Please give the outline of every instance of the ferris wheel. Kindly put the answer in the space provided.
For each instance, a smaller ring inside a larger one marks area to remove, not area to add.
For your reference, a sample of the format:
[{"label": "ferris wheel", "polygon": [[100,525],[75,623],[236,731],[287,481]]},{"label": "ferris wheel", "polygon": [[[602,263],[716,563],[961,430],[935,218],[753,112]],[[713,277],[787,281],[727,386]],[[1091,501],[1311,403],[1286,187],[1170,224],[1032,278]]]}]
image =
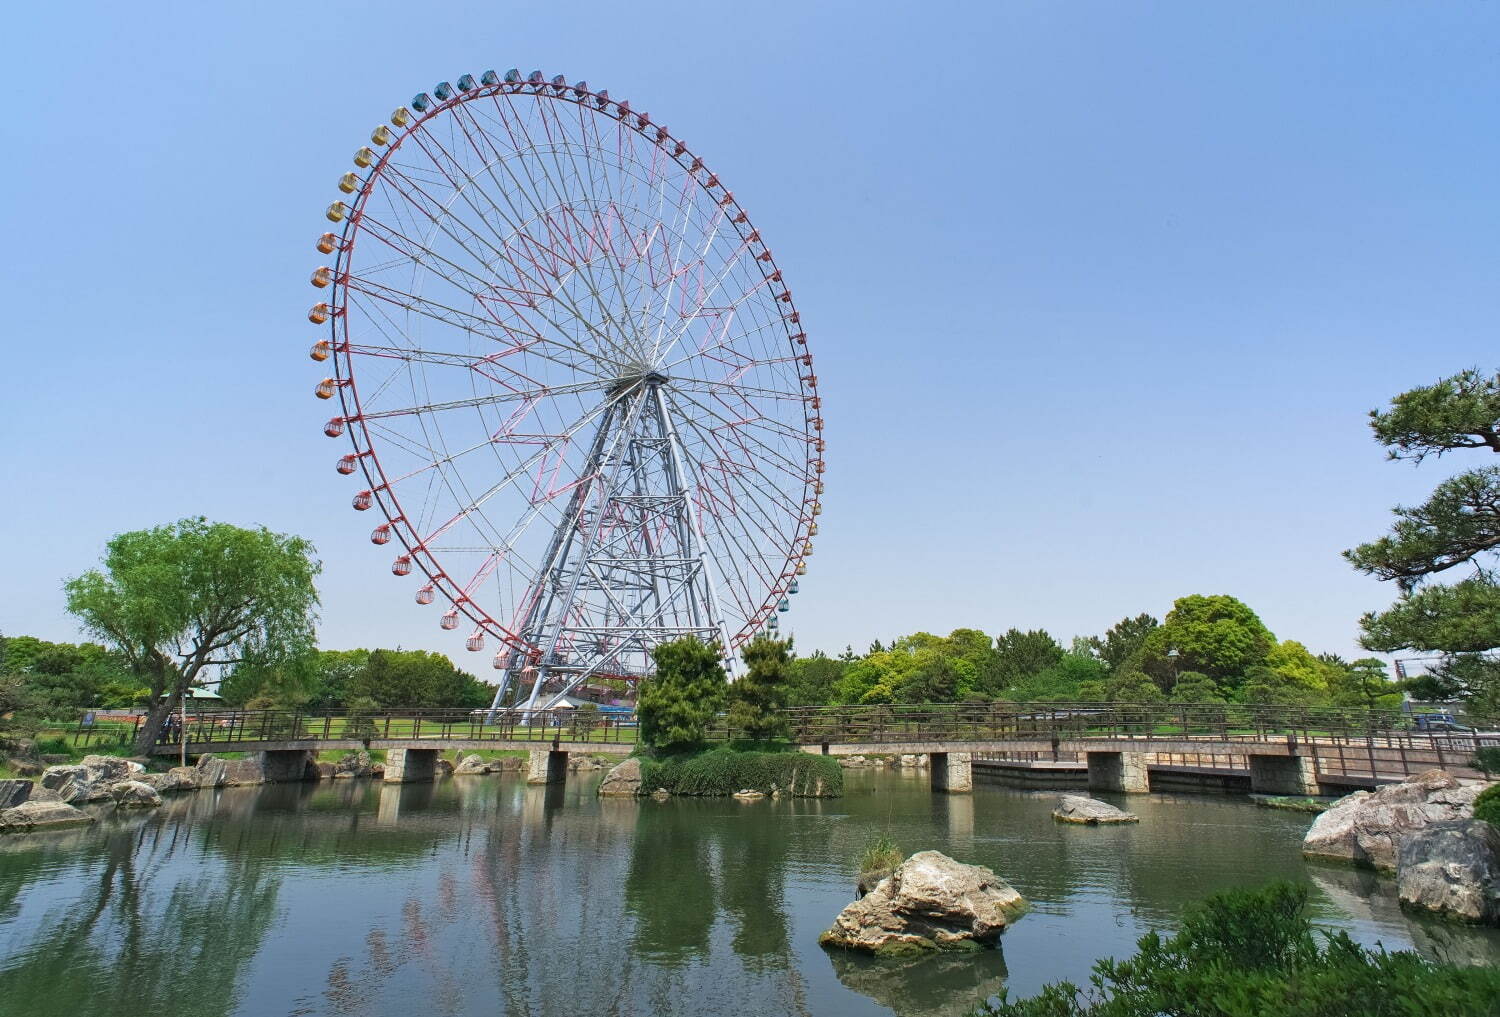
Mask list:
[{"label": "ferris wheel", "polygon": [[490,651],[501,674],[495,702],[553,703],[586,681],[648,675],[654,646],[690,635],[732,651],[760,631],[775,631],[813,551],[824,471],[821,402],[804,329],[780,267],[744,210],[717,176],[662,124],[580,81],[490,71],[440,84],[395,110],[356,153],[325,216],[337,226],[316,242],[329,261],[310,280],[323,293],[308,318],[328,330],[310,354],[333,369],[315,393],[341,407],[323,431],[352,444],[335,469],[364,479],[352,508],[380,514],[369,539],[394,551],[390,571],[413,580],[417,604],[435,605],[442,629],[466,629],[469,651]]}]

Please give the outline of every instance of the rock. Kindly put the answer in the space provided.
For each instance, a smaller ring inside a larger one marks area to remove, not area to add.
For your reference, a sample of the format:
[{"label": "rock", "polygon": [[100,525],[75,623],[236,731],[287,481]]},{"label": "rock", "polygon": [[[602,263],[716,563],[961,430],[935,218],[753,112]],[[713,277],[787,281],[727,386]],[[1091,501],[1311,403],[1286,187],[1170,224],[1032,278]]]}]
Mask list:
[{"label": "rock", "polygon": [[226,782],[228,761],[216,758],[211,754],[206,754],[198,759],[195,769],[198,771],[197,781],[198,787],[222,787]]},{"label": "rock", "polygon": [[1397,876],[1399,898],[1402,904],[1474,923],[1500,925],[1500,831],[1488,822],[1471,818],[1431,823],[1402,837],[1399,842]]},{"label": "rock", "polygon": [[23,832],[33,830],[81,825],[93,822],[93,817],[65,803],[33,800],[0,812],[0,830],[11,832]]},{"label": "rock", "polygon": [[672,797],[670,792],[665,789],[660,787],[651,793],[651,797],[654,801],[663,802],[668,800]]},{"label": "rock", "polygon": [[510,772],[518,772],[526,767],[527,758],[518,756],[506,756],[490,760],[491,771]]},{"label": "rock", "polygon": [[733,797],[738,800],[745,801],[753,801],[765,798],[766,794],[757,790],[751,789],[743,789],[734,793]]},{"label": "rock", "polygon": [[129,780],[116,783],[110,789],[117,808],[127,809],[132,808],[152,808],[162,806],[163,799],[151,785],[142,781]]},{"label": "rock", "polygon": [[80,763],[84,768],[95,772],[95,779],[111,783],[135,779],[145,771],[145,767],[139,763],[119,757],[98,755],[86,755]]},{"label": "rock", "polygon": [[856,888],[857,896],[863,897],[875,889],[880,882],[893,874],[894,869],[889,867],[881,867],[860,872],[856,881]]},{"label": "rock", "polygon": [[822,945],[887,955],[994,945],[1005,928],[1025,910],[1026,903],[1019,893],[987,867],[963,864],[933,850],[912,855],[864,896],[844,908],[833,925],[819,940]]},{"label": "rock", "polygon": [[862,755],[843,756],[840,760],[840,765],[846,768],[862,768],[871,765],[869,759]]},{"label": "rock", "polygon": [[450,776],[454,774],[455,770],[454,764],[450,761],[442,758],[438,758],[435,763],[435,776]]},{"label": "rock", "polygon": [[225,764],[223,784],[230,786],[248,786],[266,783],[266,775],[262,760],[256,755],[247,758],[221,761]]},{"label": "rock", "polygon": [[27,778],[38,777],[44,772],[44,766],[38,761],[11,758],[9,764],[17,776]]},{"label": "rock", "polygon": [[61,803],[63,799],[57,790],[43,787],[39,784],[35,784],[30,794],[29,801],[34,802]]},{"label": "rock", "polygon": [[[61,801],[70,804],[109,799],[112,781],[106,775],[110,773],[130,773],[127,768],[114,766],[93,767],[80,765],[60,765],[48,767],[42,775],[42,787],[57,791]],[[86,758],[94,760],[108,758],[91,756]],[[126,760],[118,760],[123,764]]]},{"label": "rock", "polygon": [[319,761],[314,764],[316,771],[316,779],[321,780],[333,779],[335,775],[335,763],[323,761]]},{"label": "rock", "polygon": [[1139,817],[1100,800],[1076,795],[1062,795],[1059,800],[1059,806],[1052,813],[1053,819],[1064,822],[1091,825],[1117,823],[1131,823],[1139,821]]},{"label": "rock", "polygon": [[61,788],[63,784],[74,778],[86,778],[86,769],[80,765],[54,765],[46,768],[43,772],[41,782],[43,787],[56,790]]},{"label": "rock", "polygon": [[368,751],[361,749],[356,751],[348,752],[332,765],[332,777],[337,778],[348,778],[367,777],[372,775],[373,765]]},{"label": "rock", "polygon": [[469,754],[461,759],[452,772],[456,775],[483,775],[492,771],[488,762],[476,754]]},{"label": "rock", "polygon": [[139,782],[148,786],[158,793],[175,793],[197,789],[196,777],[197,771],[189,767],[176,767],[164,773],[154,773],[142,775]]},{"label": "rock", "polygon": [[0,810],[11,808],[22,804],[29,800],[35,785],[30,780],[6,779],[0,781]]},{"label": "rock", "polygon": [[1431,770],[1373,792],[1358,791],[1335,802],[1329,809],[1316,817],[1303,841],[1304,856],[1337,860],[1394,872],[1397,866],[1397,846],[1401,837],[1435,823],[1472,817],[1473,802],[1484,785],[1478,782],[1461,782],[1439,770]]},{"label": "rock", "polygon": [[635,758],[628,758],[611,769],[600,782],[597,793],[602,796],[636,796],[641,793],[642,777],[640,761]]}]

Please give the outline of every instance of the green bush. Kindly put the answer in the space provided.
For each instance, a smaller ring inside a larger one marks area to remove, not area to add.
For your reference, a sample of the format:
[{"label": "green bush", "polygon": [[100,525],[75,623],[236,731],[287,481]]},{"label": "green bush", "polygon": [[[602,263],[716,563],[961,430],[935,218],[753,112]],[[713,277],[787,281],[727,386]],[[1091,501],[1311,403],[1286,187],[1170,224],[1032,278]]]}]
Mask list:
[{"label": "green bush", "polygon": [[755,790],[768,794],[775,788],[786,794],[798,797],[816,796],[818,783],[822,783],[822,796],[840,796],[843,789],[843,770],[835,758],[796,752],[740,752],[723,747],[704,752],[642,758],[642,789],[649,792],[661,787],[676,795],[701,796],[726,796],[741,790]]},{"label": "green bush", "polygon": [[37,739],[34,743],[34,751],[40,755],[67,755],[72,754],[66,736],[58,736]]},{"label": "green bush", "polygon": [[1487,788],[1478,795],[1474,803],[1474,817],[1488,822],[1500,829],[1500,784],[1496,784]]},{"label": "green bush", "polygon": [[985,1005],[975,1012],[996,1017],[1157,1017],[1166,1014],[1200,1017],[1409,1017],[1439,1013],[1447,1017],[1493,1017],[1500,994],[1500,969],[1433,964],[1415,953],[1365,949],[1342,931],[1315,931],[1306,914],[1307,888],[1279,882],[1259,890],[1226,892],[1211,897],[1185,915],[1180,932],[1166,940],[1155,931],[1137,941],[1138,954],[1124,961],[1103,960],[1095,964],[1087,993],[1067,981],[1046,986],[1037,996],[1011,1003],[1002,992],[1000,1005]]},{"label": "green bush", "polygon": [[895,870],[906,858],[890,836],[883,835],[874,840],[865,849],[857,862],[860,873]]}]

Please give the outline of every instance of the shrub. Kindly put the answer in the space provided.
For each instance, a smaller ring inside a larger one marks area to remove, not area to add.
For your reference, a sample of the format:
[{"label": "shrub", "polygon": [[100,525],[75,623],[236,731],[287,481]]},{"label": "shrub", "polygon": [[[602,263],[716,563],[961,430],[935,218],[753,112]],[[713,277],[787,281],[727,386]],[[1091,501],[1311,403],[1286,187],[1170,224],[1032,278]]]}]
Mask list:
[{"label": "shrub", "polygon": [[718,647],[689,637],[658,645],[652,652],[655,672],[640,683],[637,702],[640,741],[649,746],[669,751],[684,751],[701,745],[706,741],[708,726],[716,715],[725,693],[726,681]]},{"label": "shrub", "polygon": [[1180,932],[1166,940],[1155,931],[1138,940],[1136,956],[1123,961],[1103,960],[1095,964],[1088,993],[1067,982],[1048,985],[1037,996],[1011,1003],[1002,992],[999,1006],[985,1004],[976,1012],[994,1017],[1156,1017],[1161,1014],[1221,1017],[1331,1017],[1337,1015],[1396,1017],[1425,1013],[1456,1017],[1489,1017],[1500,994],[1500,969],[1435,964],[1412,952],[1372,951],[1358,945],[1344,931],[1315,932],[1306,914],[1307,888],[1279,882],[1259,890],[1226,892],[1211,897],[1185,915]]},{"label": "shrub", "polygon": [[1487,788],[1478,795],[1474,803],[1474,818],[1486,821],[1500,829],[1500,784],[1496,784]]},{"label": "shrub", "polygon": [[859,858],[858,865],[860,873],[895,870],[904,860],[904,854],[889,836],[882,835],[868,845]]},{"label": "shrub", "polygon": [[743,790],[756,790],[768,794],[774,789],[796,797],[817,796],[820,780],[823,796],[839,796],[843,789],[843,771],[837,759],[797,752],[739,752],[724,747],[705,752],[642,758],[642,789],[649,790],[663,788],[674,794],[693,796],[725,796]]},{"label": "shrub", "polygon": [[65,736],[58,735],[46,738],[39,738],[33,743],[34,751],[40,755],[70,755],[70,747]]}]

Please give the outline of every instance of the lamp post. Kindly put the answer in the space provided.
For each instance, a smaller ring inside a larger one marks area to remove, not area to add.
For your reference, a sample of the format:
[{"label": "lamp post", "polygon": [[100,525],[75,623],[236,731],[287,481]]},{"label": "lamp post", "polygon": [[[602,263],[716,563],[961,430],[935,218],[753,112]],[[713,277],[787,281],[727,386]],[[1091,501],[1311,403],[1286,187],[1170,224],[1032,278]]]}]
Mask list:
[{"label": "lamp post", "polygon": [[1175,686],[1177,682],[1178,670],[1178,662],[1180,655],[1179,649],[1172,647],[1166,651],[1166,657],[1171,665],[1171,682],[1168,692],[1175,690]]}]

